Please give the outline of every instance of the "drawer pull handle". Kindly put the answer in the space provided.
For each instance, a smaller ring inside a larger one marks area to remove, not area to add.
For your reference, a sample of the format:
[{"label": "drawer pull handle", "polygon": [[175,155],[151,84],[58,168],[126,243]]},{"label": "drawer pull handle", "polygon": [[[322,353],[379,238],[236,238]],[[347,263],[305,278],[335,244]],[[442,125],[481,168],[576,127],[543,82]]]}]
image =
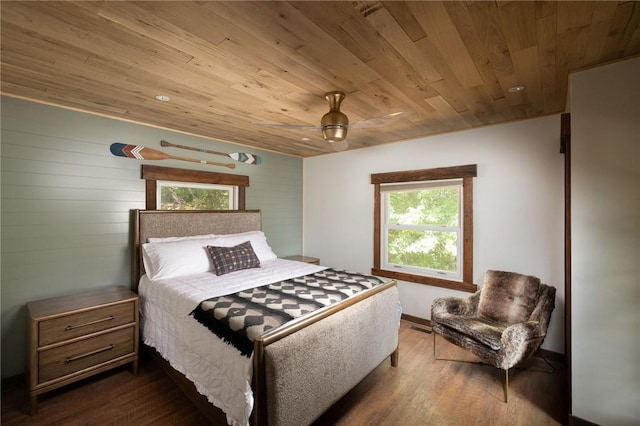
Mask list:
[{"label": "drawer pull handle", "polygon": [[101,319],[89,322],[83,324],[73,325],[68,325],[65,329],[65,331],[70,331],[75,329],[92,325],[107,321],[114,320],[115,316],[111,315],[106,318]]},{"label": "drawer pull handle", "polygon": [[97,354],[103,352],[114,349],[115,345],[114,344],[110,344],[109,346],[92,351],[84,354],[73,356],[68,357],[65,359],[65,363],[69,363],[77,360]]}]

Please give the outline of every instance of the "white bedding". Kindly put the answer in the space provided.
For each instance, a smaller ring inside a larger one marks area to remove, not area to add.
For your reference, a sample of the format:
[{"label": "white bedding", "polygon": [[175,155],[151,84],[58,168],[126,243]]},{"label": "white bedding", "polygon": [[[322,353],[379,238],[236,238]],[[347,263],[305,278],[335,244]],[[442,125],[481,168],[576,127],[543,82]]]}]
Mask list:
[{"label": "white bedding", "polygon": [[220,276],[210,272],[168,279],[151,281],[144,275],[140,281],[139,288],[142,338],[144,343],[156,349],[172,366],[194,383],[198,391],[207,397],[210,402],[225,411],[229,425],[248,425],[253,405],[253,396],[251,391],[252,359],[241,356],[238,350],[225,343],[193,318],[190,313],[199,303],[205,299],[320,271],[327,267],[280,259],[261,262],[261,268],[247,269]]}]

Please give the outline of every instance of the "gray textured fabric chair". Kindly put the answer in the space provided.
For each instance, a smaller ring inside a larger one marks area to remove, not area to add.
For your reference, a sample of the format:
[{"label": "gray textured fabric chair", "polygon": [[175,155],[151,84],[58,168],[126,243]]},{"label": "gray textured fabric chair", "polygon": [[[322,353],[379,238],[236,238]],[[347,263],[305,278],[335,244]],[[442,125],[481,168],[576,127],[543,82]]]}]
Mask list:
[{"label": "gray textured fabric chair", "polygon": [[478,356],[481,360],[505,371],[504,396],[508,403],[508,379],[509,369],[530,356],[539,348],[545,338],[552,311],[555,306],[555,288],[541,283],[537,277],[508,272],[489,270],[485,275],[484,283],[480,290],[466,299],[447,297],[434,300],[431,309],[431,321],[434,338],[434,358],[438,359],[436,355],[436,333],[448,341],[468,350]]}]

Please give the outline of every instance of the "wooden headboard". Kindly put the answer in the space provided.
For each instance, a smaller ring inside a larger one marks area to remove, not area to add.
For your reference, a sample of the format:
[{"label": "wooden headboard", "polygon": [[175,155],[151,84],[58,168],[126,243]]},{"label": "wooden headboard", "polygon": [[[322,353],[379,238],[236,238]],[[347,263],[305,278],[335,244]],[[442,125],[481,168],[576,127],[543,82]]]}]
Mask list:
[{"label": "wooden headboard", "polygon": [[261,230],[261,210],[244,210],[204,211],[184,210],[178,211],[156,210],[133,210],[133,233],[134,237],[132,289],[137,292],[138,283],[141,276],[145,274],[141,250],[142,244],[146,243],[148,238],[155,237],[164,237],[187,236],[207,234],[230,234],[257,230]]}]

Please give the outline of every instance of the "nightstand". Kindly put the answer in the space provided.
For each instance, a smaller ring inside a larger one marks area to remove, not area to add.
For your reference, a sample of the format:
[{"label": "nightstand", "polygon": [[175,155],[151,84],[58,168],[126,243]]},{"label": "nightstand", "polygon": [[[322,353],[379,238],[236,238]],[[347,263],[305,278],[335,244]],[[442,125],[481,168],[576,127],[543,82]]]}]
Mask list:
[{"label": "nightstand", "polygon": [[29,302],[27,308],[29,327],[29,384],[31,412],[36,414],[38,395],[127,363],[132,363],[133,374],[137,374],[138,358],[139,319],[138,296],[124,287],[111,287],[86,292],[74,295]]},{"label": "nightstand", "polygon": [[291,255],[293,256],[288,256],[284,257],[284,259],[297,261],[309,263],[319,265],[320,262],[318,258],[305,256],[301,255]]}]

